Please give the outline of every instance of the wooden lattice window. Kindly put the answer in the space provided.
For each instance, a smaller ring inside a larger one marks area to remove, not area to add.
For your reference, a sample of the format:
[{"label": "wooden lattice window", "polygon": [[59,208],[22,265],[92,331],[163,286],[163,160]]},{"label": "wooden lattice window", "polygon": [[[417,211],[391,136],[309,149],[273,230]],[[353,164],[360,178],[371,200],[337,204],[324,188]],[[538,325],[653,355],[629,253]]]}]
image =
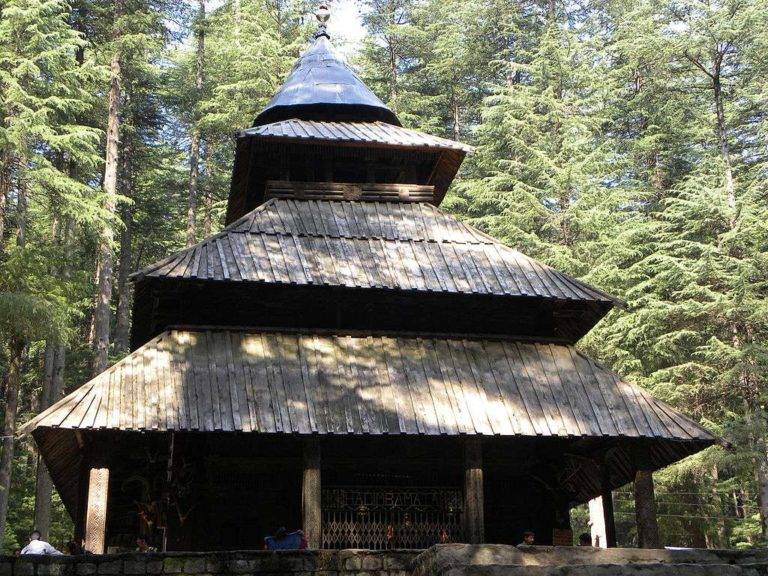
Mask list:
[{"label": "wooden lattice window", "polygon": [[435,543],[462,542],[462,493],[460,489],[447,487],[329,487],[322,491],[322,548],[346,548],[384,549],[407,548],[427,548]]}]

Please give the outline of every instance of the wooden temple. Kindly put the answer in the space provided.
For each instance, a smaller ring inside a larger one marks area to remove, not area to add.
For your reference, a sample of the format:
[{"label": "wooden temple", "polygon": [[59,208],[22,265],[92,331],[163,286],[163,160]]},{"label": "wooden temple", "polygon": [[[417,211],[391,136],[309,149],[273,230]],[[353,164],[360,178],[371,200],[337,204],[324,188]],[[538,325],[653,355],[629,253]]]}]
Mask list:
[{"label": "wooden temple", "polygon": [[[21,432],[32,434],[80,537],[92,553],[132,546],[137,535],[147,535],[165,550],[254,549],[279,527],[302,528],[312,548],[423,548],[439,542],[519,543],[524,530],[533,530],[543,545],[569,529],[569,508],[633,481],[637,473],[657,470],[717,442],[703,427],[584,355],[574,346],[618,301],[604,292],[540,263],[441,211],[439,205],[470,147],[402,127],[396,115],[372,93],[334,51],[323,23],[283,86],[238,140],[225,230],[136,273],[131,354],[30,421]],[[610,525],[610,499],[604,507]]]}]

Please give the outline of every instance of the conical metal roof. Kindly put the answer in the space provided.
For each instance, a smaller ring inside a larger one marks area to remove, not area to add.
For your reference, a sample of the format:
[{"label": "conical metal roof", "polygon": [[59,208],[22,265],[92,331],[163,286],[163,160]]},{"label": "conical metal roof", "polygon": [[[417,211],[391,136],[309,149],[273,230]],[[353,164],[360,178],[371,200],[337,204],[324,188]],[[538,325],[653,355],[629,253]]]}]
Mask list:
[{"label": "conical metal roof", "polygon": [[328,121],[386,122],[401,127],[399,119],[362,81],[335,50],[327,34],[323,30],[315,35],[314,41],[300,57],[284,84],[255,119],[254,127],[283,120],[294,119]]}]

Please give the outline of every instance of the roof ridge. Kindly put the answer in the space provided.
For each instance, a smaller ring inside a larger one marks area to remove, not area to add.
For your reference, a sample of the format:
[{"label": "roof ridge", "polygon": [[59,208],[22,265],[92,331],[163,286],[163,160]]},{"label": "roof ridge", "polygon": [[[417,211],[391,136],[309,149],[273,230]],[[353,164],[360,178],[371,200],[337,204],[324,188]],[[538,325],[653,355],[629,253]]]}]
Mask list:
[{"label": "roof ridge", "polygon": [[[406,242],[448,244],[493,245],[489,242],[471,241],[464,241],[452,239],[412,238],[391,238],[375,235],[340,234],[326,233],[295,232],[287,231],[271,231],[232,230],[227,233],[230,234],[243,234],[290,237],[322,238],[341,239],[380,240],[387,242]],[[218,234],[217,236],[226,236],[227,234]],[[195,246],[184,249],[187,250],[195,248]]]}]

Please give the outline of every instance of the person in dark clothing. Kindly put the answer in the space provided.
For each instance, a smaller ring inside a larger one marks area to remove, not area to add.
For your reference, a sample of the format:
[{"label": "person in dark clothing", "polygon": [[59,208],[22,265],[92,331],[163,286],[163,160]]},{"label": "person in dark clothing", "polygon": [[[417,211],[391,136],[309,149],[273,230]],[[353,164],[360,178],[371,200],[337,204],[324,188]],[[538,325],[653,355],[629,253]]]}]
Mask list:
[{"label": "person in dark clothing", "polygon": [[81,544],[74,540],[69,540],[66,545],[67,554],[73,556],[77,555],[81,555],[85,553],[84,549]]},{"label": "person in dark clothing", "polygon": [[147,553],[152,553],[157,552],[157,548],[151,545],[150,541],[146,538],[141,536],[136,538],[136,546],[137,544],[136,552]]},{"label": "person in dark clothing", "polygon": [[578,545],[581,547],[592,547],[592,542],[591,535],[587,533],[583,533],[579,535],[579,541]]}]

